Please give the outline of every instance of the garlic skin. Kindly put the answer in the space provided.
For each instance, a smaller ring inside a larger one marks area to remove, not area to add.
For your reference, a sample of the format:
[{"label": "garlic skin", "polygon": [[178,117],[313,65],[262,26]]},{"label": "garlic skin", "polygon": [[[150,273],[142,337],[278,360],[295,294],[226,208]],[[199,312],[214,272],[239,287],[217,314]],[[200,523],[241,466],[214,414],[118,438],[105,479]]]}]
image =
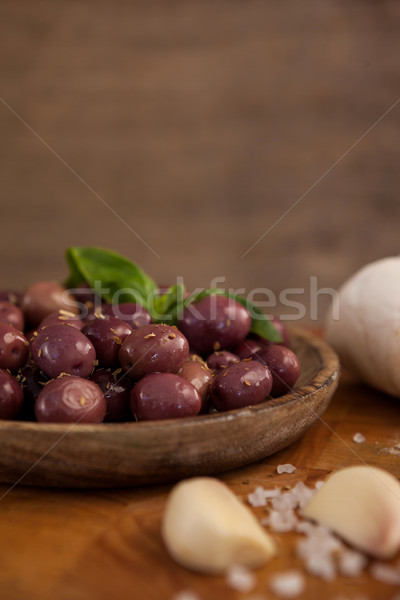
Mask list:
[{"label": "garlic skin", "polygon": [[178,483],[170,493],[162,523],[162,536],[166,547],[172,558],[182,565],[193,570],[206,573],[223,573],[233,565],[241,565],[252,568],[260,567],[276,554],[275,542],[264,530],[250,511],[229,489],[226,485],[214,478],[198,477]]},{"label": "garlic skin", "polygon": [[385,559],[392,558],[400,548],[400,483],[393,475],[379,468],[364,466],[354,466],[345,468],[334,473],[328,478],[325,484],[313,497],[302,512],[303,516],[328,527],[352,545],[373,556]]},{"label": "garlic skin", "polygon": [[369,385],[394,396],[400,397],[400,257],[390,257],[368,264],[350,278],[339,290],[339,318],[335,321],[332,309],[328,312],[326,323],[326,339],[339,355],[343,364],[349,368]]}]

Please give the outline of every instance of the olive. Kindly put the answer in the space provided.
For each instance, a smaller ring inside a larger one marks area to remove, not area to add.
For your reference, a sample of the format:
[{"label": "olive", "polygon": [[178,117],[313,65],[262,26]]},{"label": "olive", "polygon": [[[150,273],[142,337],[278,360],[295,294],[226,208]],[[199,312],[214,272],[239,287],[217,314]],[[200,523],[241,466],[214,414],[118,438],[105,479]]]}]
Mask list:
[{"label": "olive", "polygon": [[188,342],[182,333],[175,327],[162,324],[150,324],[133,331],[123,342],[119,352],[119,361],[121,366],[132,379],[139,379],[150,373],[157,372],[164,372],[177,373],[188,356],[189,348]]},{"label": "olive", "polygon": [[250,358],[256,353],[269,344],[268,340],[263,340],[263,338],[257,336],[258,339],[249,336],[234,348],[233,351],[241,360],[245,359]]},{"label": "olive", "polygon": [[56,282],[52,281],[45,281],[31,284],[27,289],[22,299],[21,308],[24,314],[26,321],[33,327],[38,326],[43,319],[50,314],[60,309],[76,312],[76,302],[70,293],[62,286]]},{"label": "olive", "polygon": [[301,370],[300,362],[296,355],[288,348],[284,346],[275,344],[258,352],[255,358],[268,367],[271,372],[273,380],[271,395],[277,397],[289,392],[299,377]]},{"label": "olive", "polygon": [[7,302],[17,306],[20,306],[22,299],[23,295],[21,292],[12,290],[3,290],[1,291],[0,292],[0,301],[3,302]]},{"label": "olive", "polygon": [[0,302],[0,322],[12,325],[12,326],[21,331],[25,330],[24,329],[24,316],[21,310],[15,305],[9,302]]},{"label": "olive", "polygon": [[249,332],[251,324],[251,317],[248,311],[243,305],[228,297],[217,295],[210,295],[194,303],[188,305],[184,310],[178,322],[178,326],[189,342],[192,351],[196,352],[203,356],[206,356],[217,350],[230,349],[241,342]]},{"label": "olive", "polygon": [[214,371],[217,371],[228,366],[228,365],[239,361],[240,360],[237,355],[225,350],[221,351],[217,351],[209,355],[207,359],[207,363],[208,367]]},{"label": "olive", "polygon": [[0,368],[13,370],[17,370],[26,364],[29,354],[29,343],[25,336],[11,325],[4,323],[0,323]]},{"label": "olive", "polygon": [[132,412],[138,421],[158,419],[178,418],[197,415],[199,413],[202,404],[201,397],[198,391],[190,382],[176,374],[168,373],[154,373],[146,376],[139,380],[134,386],[131,393],[130,404]]},{"label": "olive", "polygon": [[83,321],[75,314],[73,312],[62,309],[50,314],[42,320],[38,327],[38,329],[55,325],[69,325],[81,330],[84,325]]},{"label": "olive", "polygon": [[202,399],[202,405],[201,412],[205,412],[208,405],[208,397],[210,384],[213,378],[213,374],[206,364],[189,359],[184,362],[182,367],[178,373],[178,375],[191,383],[198,391]]},{"label": "olive", "polygon": [[114,317],[104,317],[102,318],[97,318],[90,321],[83,327],[82,332],[92,343],[96,352],[96,357],[100,366],[107,368],[118,366],[118,355],[122,342],[132,333],[132,329],[126,322]]},{"label": "olive", "polygon": [[96,354],[93,345],[87,337],[80,331],[74,327],[63,325],[53,325],[40,330],[34,334],[31,343],[31,348],[32,358],[39,369],[50,377],[56,377],[63,373],[83,377],[87,377],[93,370],[96,358]]},{"label": "olive", "polygon": [[47,376],[38,369],[34,363],[28,362],[23,368],[18,371],[15,375],[16,380],[20,383],[23,393],[23,405],[17,416],[18,419],[27,420],[35,420],[34,407],[36,399],[40,392],[49,380]]},{"label": "olive", "polygon": [[130,409],[130,394],[133,384],[124,374],[121,368],[113,371],[109,369],[98,369],[91,374],[90,380],[95,382],[99,386],[102,391],[106,401],[107,409],[104,422],[120,422],[132,420],[132,415]]},{"label": "olive", "polygon": [[148,311],[142,306],[136,303],[122,303],[113,305],[109,304],[102,307],[102,311],[104,315],[110,315],[124,321],[129,324],[132,330],[142,327],[151,323],[151,317]]},{"label": "olive", "polygon": [[65,376],[51,380],[42,390],[38,395],[35,406],[35,415],[38,422],[67,423],[101,423],[106,413],[106,401],[100,388],[92,381],[78,377],[70,376]]},{"label": "olive", "polygon": [[1,368],[0,369],[0,419],[13,419],[17,414],[21,408],[23,403],[23,393],[21,387],[15,378],[7,371]]},{"label": "olive", "polygon": [[257,361],[250,360],[246,360],[231,365],[220,371],[215,377],[210,386],[210,394],[211,400],[215,408],[219,411],[224,411],[257,404],[266,401],[272,386],[272,376],[269,369]]}]

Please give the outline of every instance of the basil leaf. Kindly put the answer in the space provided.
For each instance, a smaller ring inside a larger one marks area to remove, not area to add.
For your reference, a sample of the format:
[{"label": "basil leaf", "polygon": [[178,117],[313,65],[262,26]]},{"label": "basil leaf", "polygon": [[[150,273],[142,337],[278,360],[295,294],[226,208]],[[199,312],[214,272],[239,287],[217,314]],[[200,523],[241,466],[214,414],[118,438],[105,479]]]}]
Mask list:
[{"label": "basil leaf", "polygon": [[118,293],[117,302],[136,302],[146,306],[157,288],[156,283],[138,266],[116,252],[104,248],[90,247],[70,247],[65,254],[71,271],[69,278],[66,283],[66,287],[76,287],[85,280],[93,289],[96,281],[102,283],[100,293],[105,300],[116,303],[115,293]]},{"label": "basil leaf", "polygon": [[149,305],[149,311],[154,322],[166,322],[169,324],[176,324],[178,309],[183,306],[183,302],[185,293],[185,286],[180,283],[169,288],[164,294],[154,297],[151,308]]},{"label": "basil leaf", "polygon": [[283,341],[283,338],[267,315],[264,314],[263,311],[251,302],[245,297],[228,292],[221,288],[211,288],[192,295],[184,302],[184,306],[192,302],[196,302],[207,296],[214,295],[223,295],[232,298],[244,306],[249,312],[252,318],[250,332],[256,334],[265,339],[272,342],[279,343]]}]

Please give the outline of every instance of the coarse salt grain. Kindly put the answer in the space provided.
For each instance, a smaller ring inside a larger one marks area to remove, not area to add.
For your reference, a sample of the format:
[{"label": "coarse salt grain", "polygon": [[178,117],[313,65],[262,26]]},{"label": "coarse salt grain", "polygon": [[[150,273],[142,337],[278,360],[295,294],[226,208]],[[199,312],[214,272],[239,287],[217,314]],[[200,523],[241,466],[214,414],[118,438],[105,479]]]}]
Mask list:
[{"label": "coarse salt grain", "polygon": [[331,555],[321,554],[314,554],[305,561],[305,568],[309,573],[322,579],[325,581],[333,581],[336,577],[336,568],[333,560]]},{"label": "coarse salt grain", "polygon": [[281,533],[292,531],[296,527],[297,521],[297,517],[292,509],[289,509],[285,511],[278,511],[272,510],[269,515],[268,524],[273,531]]},{"label": "coarse salt grain", "polygon": [[284,511],[295,508],[297,505],[297,500],[295,496],[291,493],[286,492],[275,498],[272,498],[271,503],[273,509],[279,511]]},{"label": "coarse salt grain", "polygon": [[242,593],[247,593],[251,591],[255,588],[257,582],[256,577],[253,572],[241,565],[233,565],[227,570],[225,578],[227,585],[233,589],[238,591]]},{"label": "coarse salt grain", "polygon": [[373,578],[384,583],[391,585],[400,585],[400,566],[394,567],[385,563],[375,562],[371,567],[370,571]]},{"label": "coarse salt grain", "polygon": [[296,503],[301,509],[305,507],[314,495],[316,491],[308,487],[302,482],[298,482],[294,487],[291,493],[293,497],[296,501]]},{"label": "coarse salt grain", "polygon": [[364,443],[366,440],[365,436],[362,434],[358,432],[353,436],[353,441],[356,443]]},{"label": "coarse salt grain", "polygon": [[256,507],[266,506],[267,502],[266,498],[264,494],[264,488],[262,487],[256,487],[253,493],[248,494],[248,501],[251,506]]},{"label": "coarse salt grain", "polygon": [[315,484],[315,489],[318,490],[319,490],[324,486],[325,482],[323,481],[317,481]]},{"label": "coarse salt grain", "polygon": [[356,577],[360,575],[366,566],[368,561],[367,557],[363,554],[359,552],[354,551],[345,549],[338,556],[338,567],[340,574],[345,576],[352,577]]},{"label": "coarse salt grain", "polygon": [[283,465],[278,465],[277,470],[278,474],[288,473],[290,474],[295,472],[296,471],[296,467],[291,464],[281,464]]},{"label": "coarse salt grain", "polygon": [[292,598],[301,594],[305,588],[305,578],[301,572],[293,570],[275,574],[271,578],[269,584],[272,591],[278,596],[286,598]]},{"label": "coarse salt grain", "polygon": [[172,600],[201,600],[200,596],[195,592],[191,590],[183,590],[174,595]]}]

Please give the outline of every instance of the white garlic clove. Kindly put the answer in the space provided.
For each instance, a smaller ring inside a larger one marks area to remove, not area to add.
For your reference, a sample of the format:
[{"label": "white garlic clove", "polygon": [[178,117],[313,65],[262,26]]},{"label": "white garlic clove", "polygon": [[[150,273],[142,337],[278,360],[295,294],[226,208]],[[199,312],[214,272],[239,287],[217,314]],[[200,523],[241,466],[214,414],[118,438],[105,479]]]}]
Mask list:
[{"label": "white garlic clove", "polygon": [[223,573],[232,565],[243,565],[253,568],[260,567],[276,554],[275,542],[260,525],[255,517],[249,510],[229,489],[226,485],[216,479],[205,477],[199,477],[180,482],[172,490],[168,499],[162,523],[162,537],[169,553],[176,561],[186,567],[200,572]]},{"label": "white garlic clove", "polygon": [[373,556],[384,558],[392,558],[400,547],[400,483],[393,475],[381,469],[367,466],[355,466],[342,469],[332,474],[327,480],[325,484],[313,497],[304,509],[302,513],[304,517],[311,519],[328,527],[352,545]]}]

